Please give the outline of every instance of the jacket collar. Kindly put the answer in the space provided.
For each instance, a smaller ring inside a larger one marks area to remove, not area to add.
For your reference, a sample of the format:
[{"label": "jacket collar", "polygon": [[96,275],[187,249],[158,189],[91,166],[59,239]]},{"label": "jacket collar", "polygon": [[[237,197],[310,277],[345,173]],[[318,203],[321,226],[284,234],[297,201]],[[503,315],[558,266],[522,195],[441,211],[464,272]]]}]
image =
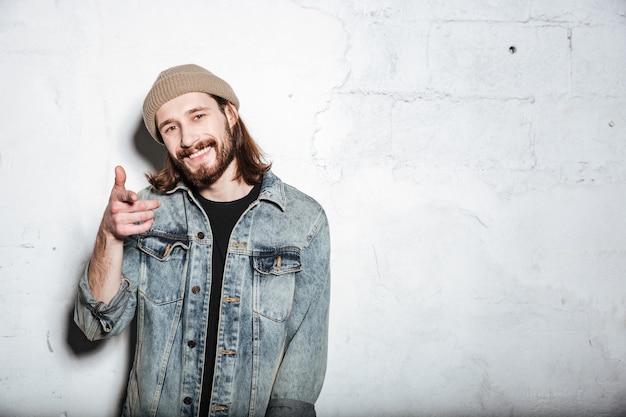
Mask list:
[{"label": "jacket collar", "polygon": [[[283,211],[285,211],[286,205],[286,200],[284,184],[270,169],[263,176],[259,198],[259,200],[264,200],[272,203],[278,206]],[[189,187],[185,183],[181,181],[171,190],[165,193],[168,194],[172,194],[179,190],[186,192],[193,198],[193,193]]]},{"label": "jacket collar", "polygon": [[275,204],[283,211],[285,211],[286,205],[286,201],[284,183],[270,170],[265,173],[263,177],[259,198],[259,200],[265,200]]}]

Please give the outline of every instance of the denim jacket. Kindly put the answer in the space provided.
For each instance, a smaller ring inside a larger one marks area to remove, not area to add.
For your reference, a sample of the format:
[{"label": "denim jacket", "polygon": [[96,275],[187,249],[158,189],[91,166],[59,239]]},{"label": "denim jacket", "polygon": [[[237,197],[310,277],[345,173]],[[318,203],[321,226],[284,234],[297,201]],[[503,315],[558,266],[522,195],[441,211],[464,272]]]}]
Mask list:
[{"label": "denim jacket", "polygon": [[[232,231],[224,271],[215,372],[209,416],[315,416],[314,404],[321,390],[326,368],[330,279],[329,260],[330,246],[328,222],[324,210],[316,201],[280,180],[270,171],[264,177],[259,197],[244,213]],[[181,184],[165,195],[148,188],[139,193],[141,199],[160,199],[160,206],[155,212],[155,221],[150,231],[127,238],[124,245],[123,280],[120,290],[108,305],[95,300],[90,292],[86,270],[80,278],[74,320],[90,340],[102,339],[121,333],[137,315],[137,343],[123,412],[124,416],[197,416],[202,383],[212,383],[202,379],[211,271],[212,236],[209,221],[193,194],[185,185]]]}]

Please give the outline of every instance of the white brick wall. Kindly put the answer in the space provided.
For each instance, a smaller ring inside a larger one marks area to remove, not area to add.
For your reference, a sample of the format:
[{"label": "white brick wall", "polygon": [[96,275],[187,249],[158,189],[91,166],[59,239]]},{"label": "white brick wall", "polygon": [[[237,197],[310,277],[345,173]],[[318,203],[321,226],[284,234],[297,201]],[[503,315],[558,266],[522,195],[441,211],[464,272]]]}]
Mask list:
[{"label": "white brick wall", "polygon": [[626,301],[624,279],[626,263],[626,4],[623,0],[521,1],[294,0],[209,2],[190,0],[174,7],[167,1],[0,1],[0,227],[0,416],[116,416],[127,374],[129,344],[126,335],[103,344],[87,345],[69,320],[77,277],[88,258],[117,163],[127,167],[131,189],[145,186],[143,174],[161,161],[163,151],[151,142],[141,126],[140,105],[157,72],[172,65],[196,61],[228,80],[240,96],[242,115],[283,179],[318,198],[328,210],[333,236],[333,285],[328,376],[317,406],[319,416],[617,416],[626,413]]}]

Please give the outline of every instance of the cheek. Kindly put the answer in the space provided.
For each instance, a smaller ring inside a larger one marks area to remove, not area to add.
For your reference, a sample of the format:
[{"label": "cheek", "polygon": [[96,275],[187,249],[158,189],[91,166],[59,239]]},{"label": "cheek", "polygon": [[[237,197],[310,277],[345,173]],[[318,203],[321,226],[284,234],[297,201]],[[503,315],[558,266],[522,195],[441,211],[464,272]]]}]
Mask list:
[{"label": "cheek", "polygon": [[178,145],[171,139],[166,139],[168,140],[164,140],[164,144],[168,153],[172,156],[175,157],[178,149]]}]

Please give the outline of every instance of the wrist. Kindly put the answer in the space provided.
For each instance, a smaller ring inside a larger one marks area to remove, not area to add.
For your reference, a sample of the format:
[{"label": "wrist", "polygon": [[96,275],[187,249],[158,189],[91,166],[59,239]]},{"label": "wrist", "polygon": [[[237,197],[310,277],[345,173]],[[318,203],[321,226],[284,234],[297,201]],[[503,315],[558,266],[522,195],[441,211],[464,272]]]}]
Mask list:
[{"label": "wrist", "polygon": [[113,248],[117,246],[123,246],[123,239],[120,239],[105,227],[101,225],[97,233],[96,238],[96,249],[102,250],[109,249]]}]

